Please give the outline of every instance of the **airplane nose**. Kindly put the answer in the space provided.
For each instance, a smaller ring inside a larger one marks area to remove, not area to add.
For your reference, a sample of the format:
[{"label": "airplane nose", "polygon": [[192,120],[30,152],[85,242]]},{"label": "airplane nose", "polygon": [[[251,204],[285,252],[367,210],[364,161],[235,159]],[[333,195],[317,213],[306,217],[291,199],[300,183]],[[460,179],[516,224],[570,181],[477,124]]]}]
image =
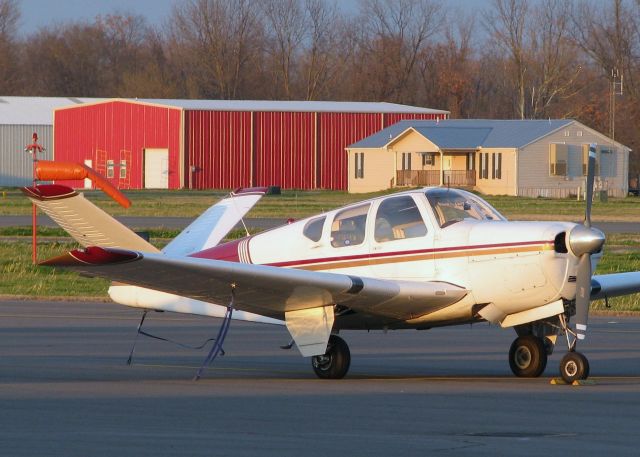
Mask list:
[{"label": "airplane nose", "polygon": [[569,232],[568,239],[568,244],[571,251],[577,258],[585,254],[591,254],[599,252],[603,247],[605,240],[605,236],[603,232],[595,228],[588,228],[583,225],[577,225]]}]

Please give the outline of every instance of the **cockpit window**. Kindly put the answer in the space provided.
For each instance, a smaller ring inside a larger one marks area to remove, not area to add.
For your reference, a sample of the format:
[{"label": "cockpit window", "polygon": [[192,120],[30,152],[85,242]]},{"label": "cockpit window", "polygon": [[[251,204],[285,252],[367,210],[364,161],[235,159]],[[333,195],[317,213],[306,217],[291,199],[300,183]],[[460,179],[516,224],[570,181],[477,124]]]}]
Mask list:
[{"label": "cockpit window", "polygon": [[321,239],[322,233],[323,228],[326,217],[322,217],[320,218],[312,219],[305,224],[303,231],[304,236],[308,238],[313,241],[317,242]]},{"label": "cockpit window", "polygon": [[334,247],[342,247],[362,244],[364,240],[367,216],[369,210],[370,204],[366,204],[346,209],[337,213],[331,227],[331,245]]},{"label": "cockpit window", "polygon": [[425,193],[436,217],[441,227],[445,227],[465,219],[484,220],[504,220],[504,218],[493,208],[489,204],[469,193],[465,192],[461,192],[454,189],[431,189]]},{"label": "cockpit window", "polygon": [[376,216],[375,224],[374,237],[377,242],[383,242],[401,239],[419,237],[423,236],[427,233],[427,229],[413,198],[409,196],[388,198],[379,205]]}]

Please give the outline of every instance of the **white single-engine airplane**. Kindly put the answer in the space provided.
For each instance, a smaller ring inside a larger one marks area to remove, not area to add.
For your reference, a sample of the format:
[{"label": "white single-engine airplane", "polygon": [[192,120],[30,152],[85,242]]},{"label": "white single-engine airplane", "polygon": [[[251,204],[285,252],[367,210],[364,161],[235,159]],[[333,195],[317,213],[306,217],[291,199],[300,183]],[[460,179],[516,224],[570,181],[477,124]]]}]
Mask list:
[{"label": "white single-engine airplane", "polygon": [[312,357],[313,370],[321,378],[343,378],[350,367],[350,354],[347,344],[336,334],[342,329],[421,329],[485,321],[516,329],[517,336],[509,351],[508,362],[515,375],[525,377],[541,376],[559,335],[565,335],[568,351],[560,363],[560,374],[568,383],[589,377],[589,361],[575,349],[577,341],[585,338],[590,300],[640,292],[640,272],[592,276],[605,240],[604,233],[591,227],[590,216],[593,191],[595,151],[593,146],[589,155],[585,220],[583,225],[565,222],[509,222],[480,197],[462,190],[437,187],[406,191],[357,203],[235,241],[219,244],[223,238],[261,197],[266,189],[240,190],[210,208],[161,251],[145,241],[68,187],[51,185],[23,189],[31,199],[85,247],[41,263],[114,280],[109,292],[115,302],[143,309],[225,317],[214,347],[202,368],[221,351],[230,318],[286,325],[302,356]]}]

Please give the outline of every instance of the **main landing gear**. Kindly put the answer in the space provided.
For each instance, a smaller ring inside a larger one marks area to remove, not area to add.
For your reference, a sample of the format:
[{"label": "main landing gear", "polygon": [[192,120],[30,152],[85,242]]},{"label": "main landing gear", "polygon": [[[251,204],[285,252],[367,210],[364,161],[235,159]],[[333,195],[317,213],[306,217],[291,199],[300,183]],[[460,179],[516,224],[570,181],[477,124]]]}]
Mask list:
[{"label": "main landing gear", "polygon": [[570,384],[577,380],[583,380],[588,378],[590,369],[588,360],[582,353],[575,351],[577,340],[577,335],[568,325],[568,319],[565,314],[561,314],[551,320],[541,321],[516,328],[519,335],[512,344],[509,353],[509,364],[512,371],[517,377],[538,377],[545,371],[548,356],[552,353],[557,333],[565,333],[568,351],[560,361],[560,375],[565,382]]},{"label": "main landing gear", "polygon": [[312,357],[312,367],[317,376],[322,379],[340,379],[344,377],[348,371],[350,364],[350,352],[348,346],[344,340],[333,333],[329,339],[326,352],[322,355]]}]

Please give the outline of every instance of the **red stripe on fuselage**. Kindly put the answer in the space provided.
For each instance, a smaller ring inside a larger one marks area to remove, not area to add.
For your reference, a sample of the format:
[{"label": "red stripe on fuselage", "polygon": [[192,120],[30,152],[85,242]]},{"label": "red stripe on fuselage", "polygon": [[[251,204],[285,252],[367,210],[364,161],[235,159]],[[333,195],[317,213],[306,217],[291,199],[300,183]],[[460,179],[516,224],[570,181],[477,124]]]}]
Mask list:
[{"label": "red stripe on fuselage", "polygon": [[[455,251],[477,251],[475,252],[470,252],[469,255],[481,255],[480,251],[488,249],[526,247],[526,246],[545,245],[554,244],[553,240],[549,241],[532,241],[508,243],[500,243],[477,245],[456,246],[437,248],[409,250],[405,251],[395,251],[379,253],[367,253],[363,254],[306,259],[266,263],[265,265],[281,267],[301,267],[313,264],[320,264],[361,260],[391,257],[406,256],[443,253]],[[240,261],[238,251],[239,245],[243,240],[236,240],[192,255],[192,257],[205,258],[213,260]]]}]

